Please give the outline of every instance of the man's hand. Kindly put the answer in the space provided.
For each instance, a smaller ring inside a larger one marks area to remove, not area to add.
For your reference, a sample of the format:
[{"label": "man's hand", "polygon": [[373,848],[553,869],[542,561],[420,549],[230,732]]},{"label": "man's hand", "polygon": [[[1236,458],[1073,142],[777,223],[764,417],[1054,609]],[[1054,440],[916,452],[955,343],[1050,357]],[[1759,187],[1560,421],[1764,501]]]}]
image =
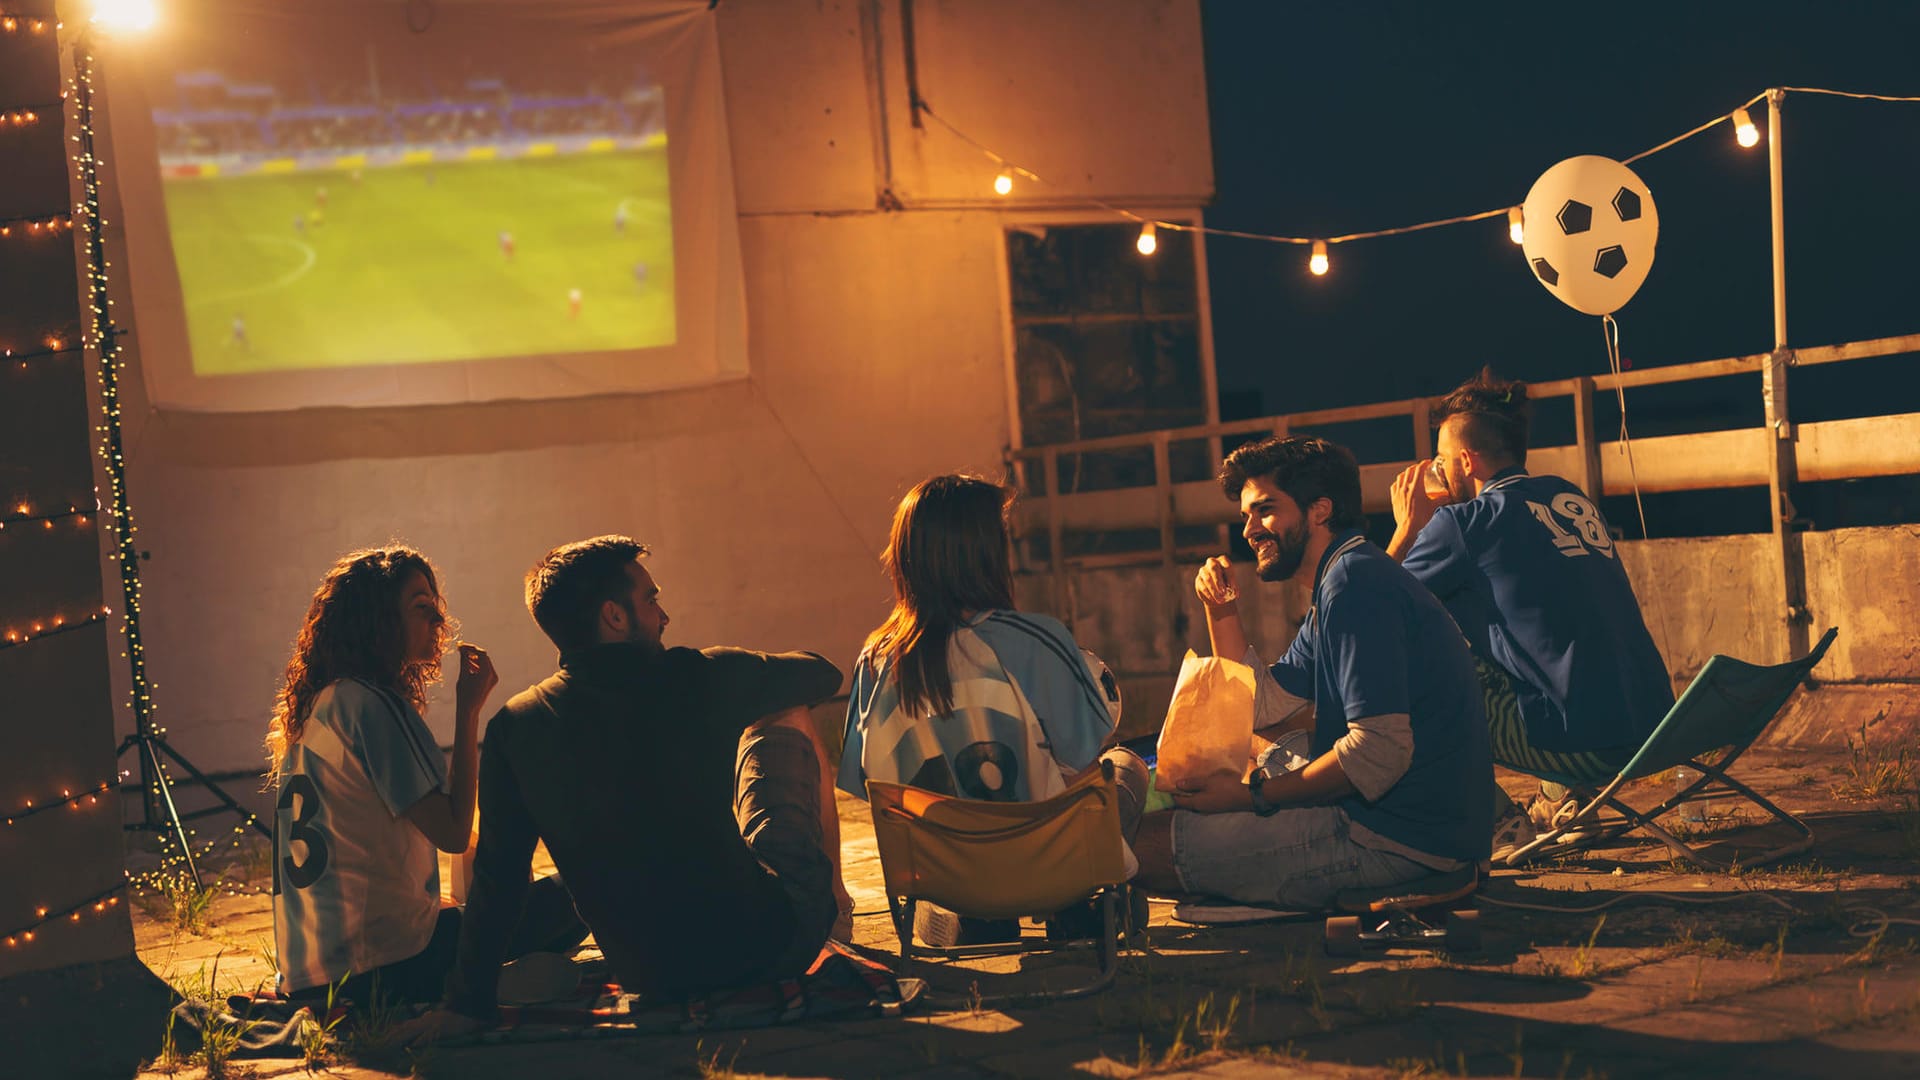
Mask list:
[{"label": "man's hand", "polygon": [[1252,810],[1252,802],[1249,790],[1238,774],[1227,772],[1216,772],[1199,781],[1184,784],[1169,794],[1177,808],[1207,814]]},{"label": "man's hand", "polygon": [[396,1027],[392,1037],[396,1047],[412,1047],[428,1045],[445,1039],[473,1034],[488,1026],[481,1021],[441,1006]]},{"label": "man's hand", "polygon": [[1391,486],[1391,503],[1397,530],[1410,535],[1418,533],[1433,516],[1436,509],[1443,503],[1434,499],[1427,491],[1426,479],[1435,462],[1429,458],[1409,466],[1396,477]]},{"label": "man's hand", "polygon": [[1209,558],[1201,567],[1197,573],[1194,586],[1196,594],[1209,609],[1220,609],[1236,603],[1237,594],[1227,556],[1215,556]]}]

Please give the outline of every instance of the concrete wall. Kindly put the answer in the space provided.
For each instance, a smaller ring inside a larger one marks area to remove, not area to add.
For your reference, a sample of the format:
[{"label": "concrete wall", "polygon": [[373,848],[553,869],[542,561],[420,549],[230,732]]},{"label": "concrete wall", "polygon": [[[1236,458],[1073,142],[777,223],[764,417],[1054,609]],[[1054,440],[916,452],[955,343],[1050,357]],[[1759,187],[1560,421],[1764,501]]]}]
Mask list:
[{"label": "concrete wall", "polygon": [[[148,651],[159,703],[175,744],[205,769],[253,769],[276,682],[314,584],[337,555],[353,547],[404,537],[434,558],[465,636],[490,648],[502,676],[500,699],[551,670],[552,651],[520,606],[520,574],[548,546],[600,532],[626,531],[652,544],[675,643],[816,649],[847,666],[891,596],[875,563],[896,498],[926,474],[959,468],[997,473],[1008,436],[1001,229],[1006,211],[1065,194],[1093,194],[1143,205],[1200,206],[1213,186],[1196,0],[924,1],[915,6],[922,92],[953,123],[1063,184],[1049,193],[1027,184],[1008,201],[990,196],[991,164],[935,124],[916,131],[907,110],[898,3],[729,1],[718,8],[748,297],[750,380],[661,395],[517,404],[228,416],[150,413],[135,387],[128,412],[131,489],[146,550]],[[450,740],[451,713],[442,705],[428,721]],[[882,186],[890,186],[906,210],[880,212]]]},{"label": "concrete wall", "polygon": [[[1920,662],[1920,533],[1920,525],[1813,532],[1802,536],[1814,640],[1832,625],[1841,633],[1814,675],[1824,689],[1796,700],[1777,725],[1781,739],[1838,744],[1864,726],[1875,741],[1920,736]],[[1778,584],[1780,572],[1771,534],[1624,542],[1617,545],[1653,635],[1679,691],[1715,653],[1766,664],[1783,661],[1789,648]],[[1121,678],[1128,705],[1123,724],[1129,735],[1157,731],[1183,652],[1207,652],[1204,615],[1190,587],[1197,564],[1178,564],[1169,569],[1158,566],[1076,571],[1070,578],[1068,610],[1053,613],[1069,620],[1082,644],[1100,654]],[[1236,567],[1246,624],[1260,654],[1271,659],[1289,644],[1307,607],[1303,589],[1256,585],[1246,564]],[[1051,577],[1024,576],[1020,593],[1037,608],[1050,609]]]}]

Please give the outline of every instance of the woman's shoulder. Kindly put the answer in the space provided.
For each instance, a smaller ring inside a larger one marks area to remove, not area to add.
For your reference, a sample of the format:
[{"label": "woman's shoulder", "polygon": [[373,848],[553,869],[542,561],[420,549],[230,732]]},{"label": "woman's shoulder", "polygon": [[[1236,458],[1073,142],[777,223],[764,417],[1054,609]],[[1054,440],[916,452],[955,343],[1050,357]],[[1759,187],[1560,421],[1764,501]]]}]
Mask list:
[{"label": "woman's shoulder", "polygon": [[396,713],[403,716],[414,711],[409,703],[395,691],[359,677],[347,676],[336,679],[324,687],[314,696],[309,718],[356,718],[369,712]]},{"label": "woman's shoulder", "polygon": [[1040,613],[1009,609],[992,609],[975,625],[975,629],[991,635],[1010,635],[1032,637],[1043,636],[1068,645],[1075,645],[1075,640],[1065,624],[1056,618]]}]

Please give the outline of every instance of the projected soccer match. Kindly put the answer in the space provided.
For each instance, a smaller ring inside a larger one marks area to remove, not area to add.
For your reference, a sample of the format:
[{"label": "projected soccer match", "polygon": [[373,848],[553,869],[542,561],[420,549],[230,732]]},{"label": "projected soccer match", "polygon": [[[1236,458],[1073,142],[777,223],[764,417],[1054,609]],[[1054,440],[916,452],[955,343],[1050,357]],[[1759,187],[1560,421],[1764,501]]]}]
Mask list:
[{"label": "projected soccer match", "polygon": [[448,22],[425,35],[396,17],[370,29],[290,24],[252,28],[243,40],[183,42],[148,86],[167,222],[181,288],[194,374],[201,376],[647,348],[675,342],[674,247],[663,91],[636,50],[584,41],[513,41]]}]

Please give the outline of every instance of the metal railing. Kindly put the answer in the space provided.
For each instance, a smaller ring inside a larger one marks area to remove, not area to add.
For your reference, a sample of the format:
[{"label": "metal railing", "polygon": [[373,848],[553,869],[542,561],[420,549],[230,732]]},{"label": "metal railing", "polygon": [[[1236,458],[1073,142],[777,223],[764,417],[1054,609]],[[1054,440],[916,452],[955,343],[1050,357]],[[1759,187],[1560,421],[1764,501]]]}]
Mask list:
[{"label": "metal railing", "polygon": [[[1773,513],[1783,561],[1784,616],[1791,624],[1804,624],[1804,572],[1798,565],[1797,527],[1789,495],[1793,484],[1920,472],[1920,411],[1802,424],[1787,420],[1785,392],[1787,369],[1920,352],[1920,333],[1528,384],[1530,400],[1572,397],[1576,439],[1571,445],[1529,448],[1529,469],[1566,476],[1590,494],[1652,493],[1768,485],[1777,493]],[[1335,424],[1400,417],[1411,425],[1416,459],[1432,456],[1430,411],[1435,399],[1415,398],[1011,449],[1006,461],[1024,492],[1033,466],[1040,468],[1040,494],[1022,500],[1016,512],[1015,531],[1023,538],[1047,536],[1046,559],[1034,558],[1030,544],[1021,544],[1026,570],[1052,573],[1057,609],[1064,611],[1070,569],[1172,562],[1192,554],[1175,544],[1179,527],[1237,524],[1237,509],[1211,480],[1175,482],[1169,464],[1176,443],[1204,441],[1210,461],[1219,461],[1224,440],[1249,435],[1279,434]],[[1632,439],[1630,462],[1620,442],[1603,439],[1595,428],[1595,393],[1737,375],[1761,375],[1766,426]],[[1098,491],[1062,493],[1059,471],[1064,458],[1117,451],[1151,452],[1153,482]],[[1158,529],[1160,545],[1154,550],[1075,557],[1063,555],[1068,532]],[[1410,461],[1362,464],[1363,502],[1370,513],[1386,509],[1391,481]]]}]

